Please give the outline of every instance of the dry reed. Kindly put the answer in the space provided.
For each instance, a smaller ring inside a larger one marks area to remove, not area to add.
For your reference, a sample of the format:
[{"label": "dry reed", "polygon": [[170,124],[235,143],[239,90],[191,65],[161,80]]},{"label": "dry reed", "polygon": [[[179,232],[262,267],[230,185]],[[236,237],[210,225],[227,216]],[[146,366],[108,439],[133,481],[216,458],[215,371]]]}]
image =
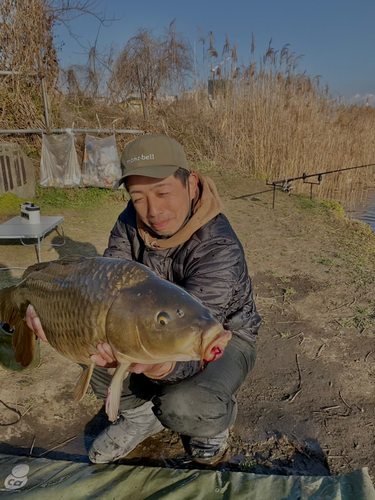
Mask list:
[{"label": "dry reed", "polygon": [[[176,103],[150,99],[148,103],[148,120],[144,122],[142,112],[117,101],[90,95],[90,85],[84,93],[78,82],[69,82],[77,91],[76,95],[54,94],[54,87],[58,73],[51,37],[51,20],[44,0],[28,0],[25,13],[12,20],[13,33],[6,24],[13,0],[4,0],[1,5],[0,16],[0,61],[3,69],[10,69],[22,72],[43,71],[50,79],[50,97],[53,101],[52,127],[57,127],[104,128],[137,128],[146,132],[165,133],[179,140],[185,147],[190,161],[199,168],[209,166],[217,170],[267,178],[270,182],[295,177],[375,162],[375,140],[373,129],[375,110],[370,107],[344,105],[331,98],[328,89],[322,89],[318,81],[298,72],[299,59],[285,46],[279,53],[269,47],[260,65],[254,62],[254,40],[251,47],[251,58],[247,67],[237,68],[237,47],[231,49],[228,37],[222,52],[231,59],[223,70],[225,77],[217,88],[214,99],[208,98],[206,88],[201,88],[180,98]],[[0,81],[0,128],[34,128],[44,125],[40,91],[30,78],[7,77]],[[373,186],[374,168],[370,167],[337,174],[324,176],[321,185],[314,186],[315,196],[335,199],[347,205],[350,200],[359,198],[366,187]],[[294,184],[295,191],[308,193],[310,188],[300,181]],[[119,150],[134,136],[119,136],[117,138]],[[217,56],[210,33],[208,55],[211,59]],[[27,41],[20,35],[26,31],[26,18],[31,38]],[[179,40],[178,35],[172,26],[168,39]],[[83,148],[81,137],[78,143]],[[10,137],[18,142],[19,138]]]},{"label": "dry reed", "polygon": [[[196,93],[195,98],[183,99],[173,103],[158,102],[149,107],[149,119],[146,123],[141,112],[100,99],[82,99],[78,102],[60,97],[58,106],[58,120],[68,126],[97,127],[99,119],[102,128],[135,128],[151,133],[165,133],[180,141],[185,147],[189,159],[197,168],[210,169],[223,172],[265,178],[270,182],[300,176],[365,164],[375,163],[375,138],[373,132],[374,108],[343,105],[332,99],[306,76],[285,79],[268,75],[258,75],[252,79],[251,86],[243,81],[239,82],[228,96],[217,96],[214,101],[209,101],[205,93]],[[313,189],[314,196],[334,199],[348,206],[351,200],[360,198],[364,188],[374,185],[375,166],[324,176],[320,186],[315,185]],[[294,191],[309,194],[310,186],[300,181],[293,183]],[[119,151],[134,137],[117,135],[117,140]]]}]

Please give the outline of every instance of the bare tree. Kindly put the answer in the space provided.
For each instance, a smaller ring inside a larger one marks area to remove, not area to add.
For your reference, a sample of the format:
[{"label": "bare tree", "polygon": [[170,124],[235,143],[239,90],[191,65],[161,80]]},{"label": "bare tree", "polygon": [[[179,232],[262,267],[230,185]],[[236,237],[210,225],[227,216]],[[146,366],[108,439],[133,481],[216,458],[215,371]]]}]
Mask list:
[{"label": "bare tree", "polygon": [[[55,26],[59,23],[63,23],[68,29],[72,20],[83,15],[91,15],[98,19],[101,24],[108,22],[104,15],[97,11],[100,2],[96,0],[0,0],[0,70],[11,71],[12,75],[0,78],[0,94],[3,98],[0,103],[0,120],[1,128],[32,128],[43,126],[43,102],[38,78],[44,78],[47,83],[47,87],[50,97],[54,95],[59,74],[59,69],[53,34]],[[95,54],[91,54],[91,87],[97,90],[94,67]],[[77,89],[77,81],[74,82],[74,75],[70,73],[70,84]]]},{"label": "bare tree", "polygon": [[0,69],[29,73],[38,72],[48,73],[48,77],[54,79],[58,71],[58,65],[53,37],[53,29],[59,23],[63,23],[68,29],[70,34],[74,36],[70,27],[70,22],[80,16],[85,15],[91,15],[97,18],[102,25],[112,21],[106,19],[104,15],[96,10],[101,2],[97,0],[1,0],[0,5]]},{"label": "bare tree", "polygon": [[117,100],[123,100],[133,93],[139,93],[141,87],[147,103],[153,102],[161,90],[165,92],[176,90],[193,69],[193,55],[188,43],[176,30],[175,21],[173,21],[163,36],[155,37],[151,29],[140,29],[137,34],[127,42],[115,63],[113,72],[109,82],[109,86],[112,96]]},{"label": "bare tree", "polygon": [[0,69],[27,73],[38,72],[48,73],[53,80],[56,76],[58,67],[53,41],[53,24],[54,20],[43,0],[27,0],[23,1],[11,0],[2,0],[0,6]]}]

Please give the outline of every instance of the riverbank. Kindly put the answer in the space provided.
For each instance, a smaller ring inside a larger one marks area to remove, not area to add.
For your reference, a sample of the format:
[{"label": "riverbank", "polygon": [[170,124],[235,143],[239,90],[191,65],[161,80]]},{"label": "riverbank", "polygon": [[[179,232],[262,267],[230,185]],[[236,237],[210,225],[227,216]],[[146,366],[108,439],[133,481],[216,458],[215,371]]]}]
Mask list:
[{"label": "riverbank", "polygon": [[[263,473],[322,475],[341,473],[367,466],[375,477],[375,460],[373,452],[375,403],[373,378],[375,371],[373,283],[375,279],[375,236],[366,224],[346,218],[338,205],[277,192],[275,209],[272,209],[272,191],[264,182],[236,177],[213,176],[223,200],[226,214],[243,244],[253,285],[256,303],[263,320],[258,343],[258,358],[254,369],[238,393],[239,412],[237,421],[232,431],[226,463],[218,466]],[[0,428],[0,453],[28,453],[35,437],[33,454],[39,454],[60,444],[48,457],[86,459],[86,447],[106,421],[100,411],[101,403],[90,394],[77,406],[71,401],[74,382],[80,369],[43,345],[41,366],[33,371],[14,374],[1,370],[2,398],[5,403],[20,410],[23,417],[18,424]],[[63,215],[67,241],[64,247],[43,247],[43,260],[52,260],[66,255],[79,254],[90,256],[100,255],[106,247],[109,232],[124,204],[120,199],[101,203],[97,209],[48,206],[48,215]],[[128,460],[133,463],[188,466],[178,435],[165,431],[134,450]],[[27,266],[36,261],[32,247],[1,245],[0,267]],[[18,270],[0,273],[1,286],[8,285],[20,276]],[[15,415],[5,408],[0,408],[1,423],[13,421]],[[15,215],[7,212],[0,217]],[[70,443],[66,439],[76,436]]]}]

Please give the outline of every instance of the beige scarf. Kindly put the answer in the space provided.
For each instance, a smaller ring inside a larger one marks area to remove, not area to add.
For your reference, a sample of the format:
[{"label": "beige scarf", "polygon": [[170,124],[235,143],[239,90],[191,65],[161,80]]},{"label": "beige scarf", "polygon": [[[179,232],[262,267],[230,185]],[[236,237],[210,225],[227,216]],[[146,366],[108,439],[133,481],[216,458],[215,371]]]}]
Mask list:
[{"label": "beige scarf", "polygon": [[193,234],[206,223],[222,212],[223,206],[214,183],[209,177],[204,177],[198,173],[198,183],[197,192],[193,202],[192,215],[186,224],[175,234],[168,238],[162,239],[150,234],[149,229],[137,216],[137,225],[138,231],[146,246],[160,250],[176,247],[188,241]]}]

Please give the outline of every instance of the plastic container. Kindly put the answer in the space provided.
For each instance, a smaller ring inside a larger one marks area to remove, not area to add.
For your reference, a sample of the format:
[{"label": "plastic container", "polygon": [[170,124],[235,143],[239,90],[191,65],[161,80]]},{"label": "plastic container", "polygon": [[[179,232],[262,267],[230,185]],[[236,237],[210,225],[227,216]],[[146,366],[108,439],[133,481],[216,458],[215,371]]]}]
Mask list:
[{"label": "plastic container", "polygon": [[25,203],[21,205],[21,217],[26,221],[31,224],[39,224],[40,222],[40,207],[36,205],[32,202],[25,202]]}]

